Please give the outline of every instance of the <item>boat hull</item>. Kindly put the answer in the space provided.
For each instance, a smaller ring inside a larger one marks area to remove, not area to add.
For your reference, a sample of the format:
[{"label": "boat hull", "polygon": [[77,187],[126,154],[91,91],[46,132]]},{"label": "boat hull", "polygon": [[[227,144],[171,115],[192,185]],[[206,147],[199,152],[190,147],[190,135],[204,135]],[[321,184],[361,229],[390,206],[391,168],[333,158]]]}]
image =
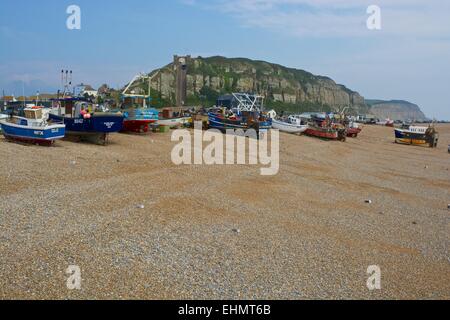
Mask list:
[{"label": "boat hull", "polygon": [[94,114],[90,119],[65,117],[50,113],[49,118],[52,121],[59,123],[64,123],[66,127],[66,137],[75,137],[79,141],[85,141],[105,145],[107,142],[109,134],[122,131],[124,118],[121,114]]},{"label": "boat hull", "polygon": [[410,132],[405,130],[397,129],[395,131],[395,141],[397,144],[401,144],[418,146],[429,147],[433,148],[437,146],[438,140],[438,135],[436,134],[429,135],[425,134]]},{"label": "boat hull", "polygon": [[60,122],[65,124],[67,133],[76,134],[103,134],[119,132],[122,128],[124,119],[122,115],[117,114],[109,115],[93,115],[90,119],[65,117],[52,114],[50,114],[49,119],[56,122]]},{"label": "boat hull", "polygon": [[259,121],[250,123],[245,119],[235,119],[237,120],[223,118],[223,116],[210,113],[208,115],[208,128],[213,129],[219,130],[225,133],[228,130],[242,130],[247,133],[251,130],[255,130],[256,135],[254,138],[258,139],[262,139],[272,127],[272,120],[263,121]]},{"label": "boat hull", "polygon": [[305,132],[306,135],[323,139],[332,140],[338,140],[339,136],[337,130],[328,130],[320,128],[316,128],[310,127]]},{"label": "boat hull", "polygon": [[146,133],[150,131],[150,125],[156,122],[157,121],[151,120],[125,120],[123,126],[123,128],[121,132],[142,133]]},{"label": "boat hull", "polygon": [[280,121],[274,120],[272,120],[272,128],[277,129],[282,132],[298,134],[303,133],[308,129],[308,125],[296,125]]},{"label": "boat hull", "polygon": [[190,122],[192,122],[192,118],[182,117],[181,118],[165,119],[159,119],[158,121],[158,125],[163,126],[169,126],[170,128],[174,128],[182,126],[189,123]]},{"label": "boat hull", "polygon": [[154,109],[148,108],[138,108],[134,109],[126,109],[122,110],[123,114],[125,118],[123,126],[121,132],[140,133],[146,133],[150,131],[150,125],[156,123],[158,120],[158,111]]},{"label": "boat hull", "polygon": [[232,130],[241,129],[246,130],[253,129],[257,131],[257,132],[262,131],[267,131],[272,128],[272,120],[265,121],[253,122],[252,124],[248,123],[245,119],[239,120],[227,119],[212,113],[208,114],[209,127],[214,129],[218,129],[223,131],[228,130]]},{"label": "boat hull", "polygon": [[33,127],[23,126],[6,122],[7,121],[0,121],[0,125],[2,129],[2,132],[6,139],[11,140],[27,143],[37,144],[42,145],[49,145],[53,144],[55,140],[64,138],[65,134],[65,125],[54,125],[42,128],[37,127]]},{"label": "boat hull", "polygon": [[349,128],[347,132],[347,137],[357,138],[356,137],[362,132],[362,129],[360,128]]}]

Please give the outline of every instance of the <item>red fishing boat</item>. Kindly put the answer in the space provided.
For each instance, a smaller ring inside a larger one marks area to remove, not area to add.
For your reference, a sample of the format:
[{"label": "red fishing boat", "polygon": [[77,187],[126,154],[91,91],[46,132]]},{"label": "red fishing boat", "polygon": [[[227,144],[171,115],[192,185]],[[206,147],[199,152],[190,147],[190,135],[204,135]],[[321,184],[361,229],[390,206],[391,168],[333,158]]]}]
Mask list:
[{"label": "red fishing boat", "polygon": [[347,137],[356,138],[362,131],[362,129],[358,127],[349,127],[347,130]]},{"label": "red fishing boat", "polygon": [[333,123],[329,117],[324,118],[326,119],[321,118],[313,117],[309,124],[309,128],[305,132],[306,135],[323,139],[332,140],[336,140],[345,141],[347,136],[347,128],[339,124]]},{"label": "red fishing boat", "polygon": [[334,129],[330,128],[326,128],[317,126],[310,126],[305,132],[305,134],[311,136],[320,138],[324,139],[337,140],[338,138],[338,131]]}]

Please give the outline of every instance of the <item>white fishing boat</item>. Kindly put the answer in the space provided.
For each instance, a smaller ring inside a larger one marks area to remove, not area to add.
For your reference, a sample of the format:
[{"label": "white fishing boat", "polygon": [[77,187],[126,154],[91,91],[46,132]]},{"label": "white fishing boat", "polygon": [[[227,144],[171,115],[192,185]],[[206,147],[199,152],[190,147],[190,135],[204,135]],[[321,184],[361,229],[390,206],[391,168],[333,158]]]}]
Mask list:
[{"label": "white fishing boat", "polygon": [[297,134],[305,132],[308,128],[310,126],[301,124],[301,123],[300,119],[290,117],[287,122],[273,119],[272,122],[272,128],[280,130],[282,132],[291,133],[295,133]]},{"label": "white fishing boat", "polygon": [[375,124],[383,126],[394,127],[394,121],[390,119],[386,119],[382,121],[379,121]]},{"label": "white fishing boat", "polygon": [[171,128],[181,127],[182,126],[192,121],[191,119],[193,118],[189,117],[180,117],[178,118],[169,118],[167,119],[163,118],[159,118],[159,120],[157,122],[158,125],[163,126],[168,126]]}]

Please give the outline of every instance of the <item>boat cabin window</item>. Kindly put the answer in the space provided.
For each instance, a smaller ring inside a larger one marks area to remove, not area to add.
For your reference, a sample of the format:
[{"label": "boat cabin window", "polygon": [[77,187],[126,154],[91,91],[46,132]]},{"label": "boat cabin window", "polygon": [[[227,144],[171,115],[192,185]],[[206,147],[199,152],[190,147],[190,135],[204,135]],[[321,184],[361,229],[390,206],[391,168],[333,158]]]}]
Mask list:
[{"label": "boat cabin window", "polygon": [[40,109],[26,109],[24,110],[25,116],[25,118],[30,119],[37,120],[41,119],[43,115],[42,113],[42,109],[38,108]]},{"label": "boat cabin window", "polygon": [[27,126],[28,125],[28,121],[26,119],[20,118],[21,119],[17,119],[16,124],[23,126]]}]

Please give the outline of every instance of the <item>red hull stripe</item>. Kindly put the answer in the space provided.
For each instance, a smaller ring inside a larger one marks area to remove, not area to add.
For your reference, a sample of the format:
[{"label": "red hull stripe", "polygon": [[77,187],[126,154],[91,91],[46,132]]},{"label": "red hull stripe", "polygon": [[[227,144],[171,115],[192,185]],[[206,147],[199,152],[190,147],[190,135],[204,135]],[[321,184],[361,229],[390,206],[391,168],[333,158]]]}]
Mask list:
[{"label": "red hull stripe", "polygon": [[149,131],[149,125],[154,123],[157,121],[155,120],[125,120],[123,124],[123,128],[122,131],[125,132],[129,132],[144,133]]}]

